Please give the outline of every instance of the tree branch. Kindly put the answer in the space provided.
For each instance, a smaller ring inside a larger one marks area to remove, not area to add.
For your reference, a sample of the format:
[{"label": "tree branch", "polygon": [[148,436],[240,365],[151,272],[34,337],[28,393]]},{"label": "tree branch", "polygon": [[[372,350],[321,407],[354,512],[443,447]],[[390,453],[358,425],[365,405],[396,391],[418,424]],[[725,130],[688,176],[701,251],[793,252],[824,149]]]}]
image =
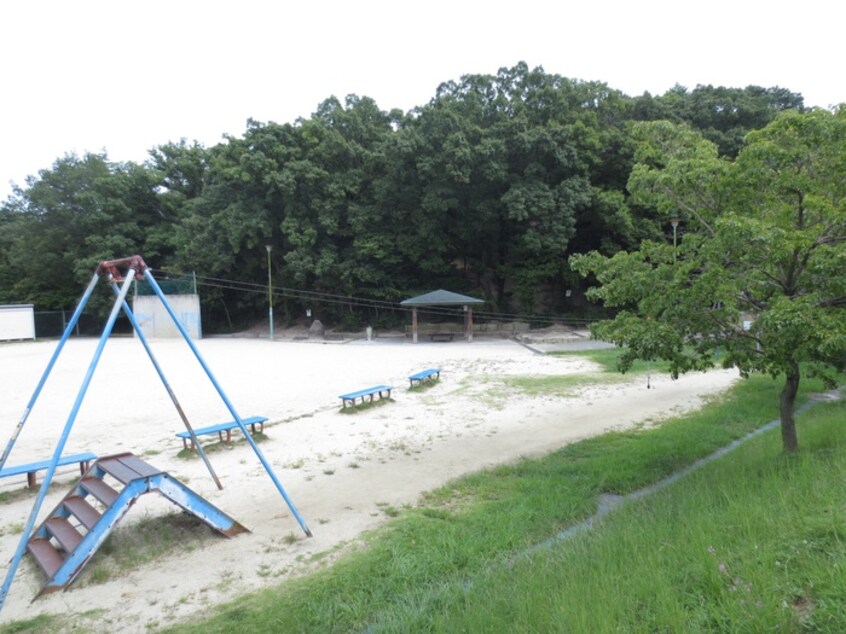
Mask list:
[{"label": "tree branch", "polygon": [[822,307],[828,307],[841,306],[846,305],[846,296],[837,297],[831,298],[818,302],[817,306]]}]

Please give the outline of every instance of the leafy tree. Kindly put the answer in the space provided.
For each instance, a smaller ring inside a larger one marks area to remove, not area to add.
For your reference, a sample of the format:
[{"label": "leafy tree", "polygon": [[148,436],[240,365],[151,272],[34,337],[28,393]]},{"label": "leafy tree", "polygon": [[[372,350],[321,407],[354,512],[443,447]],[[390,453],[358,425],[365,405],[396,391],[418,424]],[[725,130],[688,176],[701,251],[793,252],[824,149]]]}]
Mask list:
[{"label": "leafy tree", "polygon": [[419,189],[419,217],[440,236],[444,264],[456,268],[495,304],[504,309],[516,302],[523,310],[533,311],[542,288],[566,270],[566,252],[574,235],[577,221],[594,200],[595,189],[591,185],[591,169],[601,161],[600,113],[608,99],[617,94],[600,84],[576,82],[519,64],[512,68],[503,68],[495,75],[471,75],[443,84],[430,104],[420,109],[409,126],[417,131],[416,185]]},{"label": "leafy tree", "polygon": [[[366,234],[378,225],[368,217],[373,212],[372,185],[380,170],[377,159],[384,139],[391,133],[391,119],[370,99],[349,95],[343,105],[335,98],[325,100],[311,119],[283,125],[250,121],[244,138],[229,138],[227,142],[210,150],[203,192],[189,202],[187,215],[181,222],[182,245],[179,256],[183,266],[200,269],[232,280],[255,281],[266,276],[264,244],[271,244],[276,283],[286,286],[353,295],[369,295],[369,289],[380,286],[390,274],[367,262],[375,254]],[[247,311],[264,301],[263,296],[226,296],[216,291],[216,297]]]},{"label": "leafy tree", "polygon": [[3,224],[10,227],[15,236],[14,241],[4,241],[6,274],[14,280],[8,293],[21,301],[33,302],[41,308],[63,308],[75,305],[81,291],[100,261],[142,252],[153,258],[167,257],[169,253],[155,240],[147,241],[164,221],[155,188],[155,180],[146,169],[133,163],[116,164],[109,162],[105,154],[87,154],[81,157],[69,155],[57,160],[51,168],[40,172],[38,178],[29,177],[26,189],[17,189],[15,194],[2,208]]},{"label": "leafy tree", "polygon": [[706,85],[699,85],[689,91],[685,87],[677,85],[660,97],[653,98],[647,94],[637,99],[636,118],[642,120],[670,120],[677,123],[687,123],[701,133],[704,137],[717,145],[720,155],[735,158],[742,147],[744,138],[750,131],[763,128],[781,112],[789,110],[803,110],[803,99],[801,95],[779,87],[765,88],[751,85],[744,88],[740,88]]},{"label": "leafy tree", "polygon": [[[430,102],[407,113],[382,111],[370,97],[327,98],[310,118],[283,125],[249,121],[245,133],[210,148],[183,140],[153,148],[144,166],[110,163],[105,155],[67,156],[28,181],[0,210],[0,295],[14,301],[34,301],[45,308],[71,304],[96,260],[138,250],[159,269],[171,265],[230,280],[253,283],[266,279],[266,244],[271,244],[274,281],[283,286],[396,301],[412,291],[446,287],[484,296],[501,310],[554,312],[567,306],[563,290],[581,283],[568,264],[568,255],[596,250],[607,256],[666,234],[667,215],[716,208],[725,190],[717,156],[735,157],[747,132],[770,122],[777,112],[801,105],[801,97],[780,88],[677,87],[662,96],[631,99],[601,83],[572,80],[520,63],[491,75],[468,75],[441,85]],[[226,312],[239,322],[249,322],[266,300],[263,294],[206,286],[204,293],[205,322],[213,327]],[[671,128],[651,141],[630,126],[634,120],[665,120],[687,124],[720,147],[690,145]],[[685,172],[661,161],[673,142],[676,152],[700,152],[686,158]],[[31,253],[43,253],[45,265],[35,272],[26,266]],[[630,179],[637,145],[641,160]],[[686,191],[675,186],[674,177],[686,182]]]},{"label": "leafy tree", "polygon": [[833,372],[843,368],[846,357],[846,279],[842,274],[846,260],[846,184],[842,177],[846,163],[846,109],[836,111],[784,112],[763,130],[750,133],[736,161],[718,157],[717,148],[689,129],[662,122],[641,125],[638,134],[642,140],[636,156],[638,162],[629,183],[635,197],[656,205],[668,222],[673,215],[682,218],[683,236],[676,251],[670,241],[645,241],[637,251],[605,257],[595,253],[573,258],[573,266],[583,274],[593,273],[600,285],[590,291],[590,296],[620,310],[616,318],[596,325],[594,335],[625,347],[621,369],[626,369],[634,358],[670,360],[672,374],[711,367],[720,353],[725,367],[737,366],[744,377],[756,371],[784,378],[779,410],[784,450],[790,453],[799,449],[793,409],[803,367],[833,382]]}]

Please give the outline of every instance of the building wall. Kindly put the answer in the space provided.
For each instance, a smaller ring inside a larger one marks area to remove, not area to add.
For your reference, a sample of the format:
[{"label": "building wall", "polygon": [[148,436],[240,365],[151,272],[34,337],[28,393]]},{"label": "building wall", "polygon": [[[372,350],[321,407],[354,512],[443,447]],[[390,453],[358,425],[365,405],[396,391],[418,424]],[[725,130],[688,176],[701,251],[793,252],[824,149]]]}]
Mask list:
[{"label": "building wall", "polygon": [[35,339],[35,329],[33,305],[29,304],[23,304],[21,305],[0,305],[0,341]]},{"label": "building wall", "polygon": [[[181,336],[158,296],[154,295],[138,295],[133,298],[133,311],[145,338],[172,338]],[[202,338],[201,318],[199,296],[195,294],[188,295],[170,295],[166,296],[168,302],[177,317],[192,339],[198,339]]]}]

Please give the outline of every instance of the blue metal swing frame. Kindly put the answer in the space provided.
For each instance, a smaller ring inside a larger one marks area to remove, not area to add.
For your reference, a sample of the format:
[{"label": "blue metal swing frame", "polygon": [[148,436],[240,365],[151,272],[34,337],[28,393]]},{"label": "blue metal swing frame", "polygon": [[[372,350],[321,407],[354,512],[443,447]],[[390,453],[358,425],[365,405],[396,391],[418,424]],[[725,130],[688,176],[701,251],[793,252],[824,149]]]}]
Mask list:
[{"label": "blue metal swing frame", "polygon": [[[146,279],[206,374],[305,534],[311,538],[312,533],[294,505],[269,463],[248,431],[243,421],[163,294],[150,269],[141,257],[137,256],[101,262],[92,277],[22,415],[0,458],[0,469],[2,469],[61,352],[101,277],[107,276],[115,291],[116,299],[65,425],[55,448],[41,486],[0,590],[0,611],[4,604],[39,513],[96,368],[119,313],[123,310],[129,319],[184,423],[218,487],[222,487],[167,381],[126,301],[127,295],[133,281]],[[123,282],[118,289],[117,282]]]}]

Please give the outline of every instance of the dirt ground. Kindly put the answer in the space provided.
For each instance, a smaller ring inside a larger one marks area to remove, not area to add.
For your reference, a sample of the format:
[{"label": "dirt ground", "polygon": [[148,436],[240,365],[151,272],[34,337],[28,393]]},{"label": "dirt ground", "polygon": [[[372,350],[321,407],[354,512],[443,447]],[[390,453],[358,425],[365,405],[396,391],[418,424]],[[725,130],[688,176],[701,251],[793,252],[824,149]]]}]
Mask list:
[{"label": "dirt ground", "polygon": [[[70,615],[81,632],[144,632],[202,613],[221,602],[311,571],[352,546],[362,533],[389,520],[387,510],[415,504],[421,494],[463,474],[524,457],[544,454],[572,441],[611,429],[653,422],[700,405],[703,399],[725,389],[738,377],[732,370],[685,376],[677,381],[652,375],[649,390],[644,377],[592,384],[576,393],[533,396],[504,384],[504,377],[588,374],[596,370],[588,361],[538,353],[554,345],[541,342],[531,347],[508,340],[411,344],[401,339],[340,341],[295,341],[290,338],[273,341],[267,339],[209,338],[198,342],[199,349],[240,416],[267,416],[266,439],[259,446],[314,535],[307,539],[250,446],[242,440],[208,455],[225,488],[218,491],[201,460],[180,458],[182,423],[138,340],[114,337],[106,347],[69,438],[65,453],[91,451],[100,456],[129,451],[177,478],[252,531],[230,539],[214,536],[202,525],[195,540],[190,534],[168,555],[97,583],[87,569],[70,589],[34,599],[44,581],[38,568],[25,556],[0,616],[0,624],[45,613]],[[60,357],[9,458],[8,466],[51,457],[95,351],[96,340],[71,340]],[[195,428],[232,419],[184,341],[159,340],[152,343],[154,354]],[[5,447],[55,347],[55,341],[0,344],[0,441]],[[0,492],[12,492],[12,500],[0,505],[0,556],[4,578],[35,499],[22,476],[0,480]],[[351,414],[341,412],[338,395],[381,383],[395,386],[391,402]],[[143,496],[116,528],[118,533],[177,509],[155,494]],[[67,491],[78,473],[73,466],[60,468],[39,515],[39,523]],[[408,391],[408,375],[429,367],[441,368],[441,381],[429,390]]]}]

